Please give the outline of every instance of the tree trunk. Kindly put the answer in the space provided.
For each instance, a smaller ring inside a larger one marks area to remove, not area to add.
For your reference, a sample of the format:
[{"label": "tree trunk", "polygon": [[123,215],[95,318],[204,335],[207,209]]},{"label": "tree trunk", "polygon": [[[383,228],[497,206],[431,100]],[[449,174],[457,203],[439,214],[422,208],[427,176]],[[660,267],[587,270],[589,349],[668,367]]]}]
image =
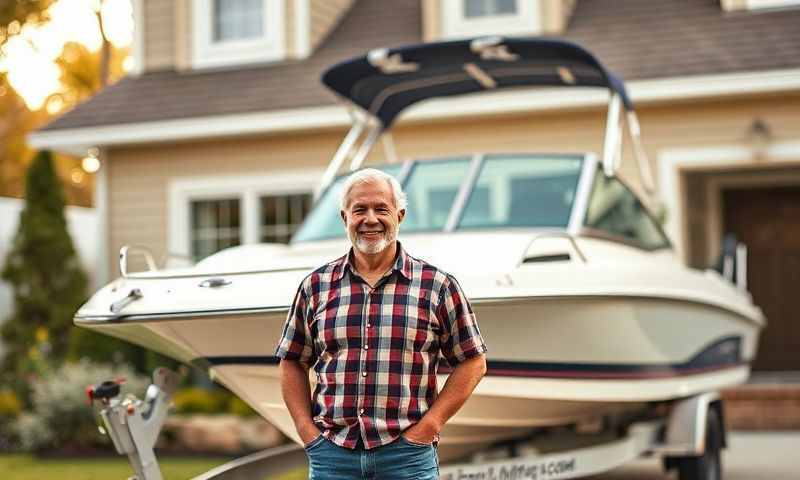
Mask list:
[{"label": "tree trunk", "polygon": [[101,8],[95,11],[101,35],[102,41],[100,56],[100,76],[99,80],[101,89],[107,86],[109,77],[111,54],[111,45],[106,35],[104,24],[101,13],[103,1],[100,4]]}]

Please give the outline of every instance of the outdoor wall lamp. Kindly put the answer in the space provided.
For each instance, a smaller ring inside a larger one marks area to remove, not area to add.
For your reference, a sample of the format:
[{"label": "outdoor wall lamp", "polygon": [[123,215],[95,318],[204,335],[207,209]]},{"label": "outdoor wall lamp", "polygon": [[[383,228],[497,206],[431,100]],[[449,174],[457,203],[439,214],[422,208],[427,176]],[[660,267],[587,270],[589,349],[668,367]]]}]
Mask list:
[{"label": "outdoor wall lamp", "polygon": [[773,139],[773,136],[770,128],[766,122],[760,118],[755,118],[752,122],[747,131],[746,137],[752,151],[753,157],[755,161],[762,161],[766,159],[768,151]]},{"label": "outdoor wall lamp", "polygon": [[92,147],[87,150],[87,154],[82,160],[81,165],[84,171],[88,173],[95,173],[100,169],[99,150],[97,147]]}]

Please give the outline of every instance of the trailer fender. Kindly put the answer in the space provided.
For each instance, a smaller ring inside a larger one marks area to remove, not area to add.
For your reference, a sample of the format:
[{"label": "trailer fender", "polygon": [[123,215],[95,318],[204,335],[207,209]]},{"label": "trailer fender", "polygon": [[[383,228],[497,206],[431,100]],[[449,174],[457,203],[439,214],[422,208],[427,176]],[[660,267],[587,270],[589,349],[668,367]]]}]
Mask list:
[{"label": "trailer fender", "polygon": [[720,447],[727,447],[722,402],[717,392],[708,392],[681,400],[674,403],[665,427],[664,444],[657,450],[661,453],[672,456],[700,456],[705,452],[707,417],[709,409],[715,409],[718,415],[722,435]]}]

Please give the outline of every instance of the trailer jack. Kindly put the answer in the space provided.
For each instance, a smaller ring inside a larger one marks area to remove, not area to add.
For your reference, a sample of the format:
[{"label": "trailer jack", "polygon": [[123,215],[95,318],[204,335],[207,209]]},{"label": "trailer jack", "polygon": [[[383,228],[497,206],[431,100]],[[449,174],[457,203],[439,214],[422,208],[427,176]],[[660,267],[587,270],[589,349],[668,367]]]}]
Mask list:
[{"label": "trailer jack", "polygon": [[109,435],[117,452],[122,455],[127,455],[135,474],[130,480],[162,480],[163,478],[153,449],[168,412],[172,395],[180,382],[180,375],[166,368],[160,367],[153,372],[153,382],[147,389],[143,401],[130,394],[124,398],[119,398],[121,380],[105,381],[98,385],[87,387],[87,394],[91,403],[99,410],[99,414],[105,427],[100,426],[100,431]]}]

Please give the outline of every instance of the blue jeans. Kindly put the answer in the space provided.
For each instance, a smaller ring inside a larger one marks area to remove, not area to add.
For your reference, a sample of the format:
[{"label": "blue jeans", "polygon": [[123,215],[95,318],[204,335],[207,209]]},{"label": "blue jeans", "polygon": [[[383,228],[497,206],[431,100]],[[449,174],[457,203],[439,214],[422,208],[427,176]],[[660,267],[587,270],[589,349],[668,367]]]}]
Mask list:
[{"label": "blue jeans", "polygon": [[435,446],[414,443],[401,436],[390,444],[368,450],[361,448],[351,450],[339,446],[320,436],[305,447],[309,462],[309,480],[360,480],[364,479],[387,480],[438,480],[438,458]]}]

